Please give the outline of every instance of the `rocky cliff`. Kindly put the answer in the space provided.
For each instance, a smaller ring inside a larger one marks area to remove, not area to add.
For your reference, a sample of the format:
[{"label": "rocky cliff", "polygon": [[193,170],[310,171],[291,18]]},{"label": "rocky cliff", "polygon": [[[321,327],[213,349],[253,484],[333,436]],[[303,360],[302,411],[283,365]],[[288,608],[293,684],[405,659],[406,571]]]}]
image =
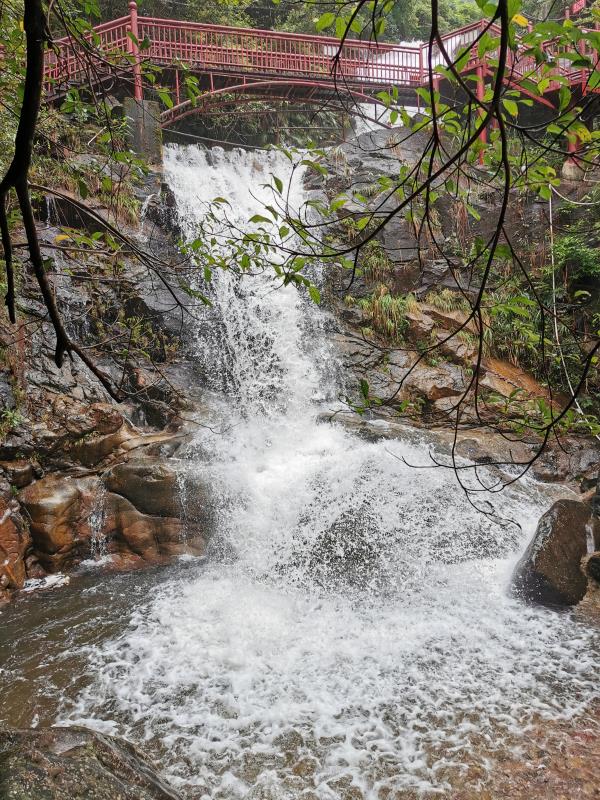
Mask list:
[{"label": "rocky cliff", "polygon": [[[204,489],[197,480],[191,491],[197,501],[183,511],[180,495],[184,480],[170,460],[187,436],[181,413],[191,405],[187,385],[193,382],[193,370],[183,353],[180,318],[167,305],[160,283],[150,280],[133,258],[120,252],[116,273],[114,252],[98,255],[94,279],[83,269],[60,261],[55,248],[65,228],[91,236],[91,219],[74,217],[68,204],[48,203],[49,213],[43,228],[50,275],[65,318],[95,355],[98,364],[124,391],[125,401],[118,403],[111,399],[91,374],[75,360],[58,369],[53,360],[53,333],[44,318],[33,280],[24,264],[21,308],[16,327],[0,311],[0,402],[0,601],[7,599],[29,579],[76,569],[81,562],[98,557],[115,570],[164,561],[180,553],[202,554],[208,534]],[[139,191],[143,197],[151,193],[156,198],[144,230],[129,227],[128,235],[166,258],[180,259],[174,241],[168,203],[160,200],[160,176],[152,175]],[[120,344],[125,336],[140,341],[128,350]]]}]

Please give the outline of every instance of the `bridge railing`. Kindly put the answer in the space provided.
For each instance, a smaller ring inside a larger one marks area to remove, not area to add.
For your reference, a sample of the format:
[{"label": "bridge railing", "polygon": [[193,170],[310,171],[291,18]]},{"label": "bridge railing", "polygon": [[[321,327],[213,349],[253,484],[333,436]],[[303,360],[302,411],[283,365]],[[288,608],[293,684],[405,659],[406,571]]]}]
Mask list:
[{"label": "bridge railing", "polygon": [[[333,58],[340,48],[340,41],[334,38],[249,29],[225,27],[140,17],[138,21],[141,39],[146,38],[152,43],[143,56],[156,63],[170,65],[180,61],[193,68],[262,76],[286,76],[332,80]],[[367,41],[347,40],[341,48],[335,72],[341,81],[407,85],[420,82],[419,45],[376,44]]]},{"label": "bridge railing", "polygon": [[[475,22],[442,36],[442,41],[447,54],[451,61],[455,60],[461,52],[470,47],[469,60],[463,69],[469,69],[479,63],[475,42],[486,27],[485,20]],[[426,43],[420,46],[422,67],[421,82],[427,81],[430,62],[430,45]],[[431,51],[431,67],[448,66],[447,62],[438,46],[434,45]]]},{"label": "bridge railing", "polygon": [[[93,73],[106,76],[117,65],[125,71],[133,71],[140,59],[168,67],[184,64],[192,69],[209,73],[268,79],[293,78],[333,83],[334,77],[342,87],[344,82],[353,87],[416,87],[427,83],[430,59],[429,45],[380,43],[358,40],[346,40],[341,47],[338,38],[211,25],[138,16],[133,2],[132,14],[96,27],[76,42],[68,37],[55,43],[56,52],[49,50],[46,62],[46,87],[50,95],[62,93],[69,84],[81,84],[94,79]],[[469,61],[462,69],[486,68],[486,62],[478,57],[476,41],[487,25],[483,20],[444,35],[443,40],[447,54],[454,60],[462,50],[470,47]],[[508,67],[516,83],[526,75],[536,76],[537,68],[533,58],[511,54]],[[582,72],[565,59],[557,61],[556,72],[572,81],[582,80]],[[431,52],[431,66],[445,66],[445,59],[435,45]],[[559,56],[552,42],[547,42],[545,48],[550,55]],[[145,46],[138,55],[136,42],[144,42]],[[553,89],[559,85],[554,81],[548,88]]]},{"label": "bridge railing", "polygon": [[[90,70],[91,65],[100,72],[105,72],[114,67],[114,61],[120,59],[127,64],[126,54],[131,53],[132,43],[128,35],[130,28],[130,17],[126,16],[94,27],[93,31],[87,32],[78,40],[68,37],[55,41],[52,48],[45,53],[45,89],[51,96],[60,88],[64,89],[72,83],[77,84],[85,80]],[[99,53],[109,63],[103,64],[99,57]]]}]

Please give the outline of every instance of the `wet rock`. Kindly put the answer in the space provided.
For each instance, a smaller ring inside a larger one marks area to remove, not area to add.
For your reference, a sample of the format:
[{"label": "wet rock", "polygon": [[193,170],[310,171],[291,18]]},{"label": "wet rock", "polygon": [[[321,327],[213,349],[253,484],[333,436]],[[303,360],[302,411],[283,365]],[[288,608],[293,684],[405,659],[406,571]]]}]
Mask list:
[{"label": "wet rock", "polygon": [[0,479],[0,602],[9,599],[15,590],[22,588],[26,576],[25,557],[31,542],[30,537],[19,511],[19,506],[12,494],[11,488],[6,481]]},{"label": "wet rock", "polygon": [[20,493],[19,500],[29,519],[33,548],[44,568],[52,572],[60,571],[78,559],[89,556],[90,524],[90,516],[99,483],[96,477],[79,478],[53,474],[31,484]]},{"label": "wet rock", "polygon": [[405,317],[408,322],[410,338],[412,342],[420,342],[428,344],[435,325],[434,319],[420,308],[406,312]]},{"label": "wet rock", "polygon": [[124,557],[124,566],[137,563],[127,558],[132,555],[147,563],[161,563],[172,557],[186,553],[202,556],[206,545],[203,530],[180,517],[156,516],[142,513],[126,498],[116,494],[108,493],[105,498],[103,532],[109,541],[108,551]]},{"label": "wet rock", "polygon": [[[100,537],[107,554],[112,556],[111,568],[118,569],[163,562],[174,556],[186,553],[201,555],[204,551],[207,537],[204,505],[194,496],[196,514],[187,515],[179,496],[176,474],[165,463],[122,464],[108,474],[105,483],[96,476],[72,476],[52,474],[28,486],[19,495],[20,502],[30,521],[32,551],[45,570],[55,572],[68,570],[84,559],[92,557],[96,539]],[[112,490],[119,488],[121,493]]]},{"label": "wet rock", "polygon": [[0,732],[0,797],[12,800],[62,800],[66,798],[96,800],[180,800],[180,795],[161,778],[152,763],[132,745],[122,740],[79,727],[58,727],[41,730],[10,730]]},{"label": "wet rock", "polygon": [[595,617],[600,617],[600,550],[587,555],[582,559],[581,568],[584,575],[587,581],[587,590],[585,595],[578,608],[585,613],[593,615]]},{"label": "wet rock", "polygon": [[66,430],[75,438],[91,434],[102,435],[110,434],[119,430],[123,423],[123,418],[120,412],[112,405],[105,403],[94,403],[89,406],[75,403],[68,398],[59,397],[53,405],[53,413],[56,419],[60,419],[63,423]]},{"label": "wet rock", "polygon": [[11,409],[15,407],[15,399],[9,373],[5,371],[0,371],[0,404],[2,408]]},{"label": "wet rock", "polygon": [[183,514],[177,473],[167,464],[160,462],[132,462],[117,465],[105,475],[104,480],[107,489],[111,492],[121,495],[128,500],[140,511],[145,514],[166,517],[179,517]]},{"label": "wet rock", "polygon": [[[515,595],[529,601],[543,604],[569,606],[579,603],[586,594],[587,583],[586,578],[580,568],[580,564],[587,551],[587,534],[586,527],[590,519],[591,506],[574,500],[558,500],[540,519],[534,538],[516,567],[512,582],[512,588]],[[596,547],[600,549],[600,525],[596,519],[594,532]]]},{"label": "wet rock", "polygon": [[84,437],[75,442],[69,449],[69,456],[75,461],[87,467],[95,466],[103,461],[120,448],[128,441],[136,436],[136,430],[127,422],[123,422],[116,430],[105,435],[99,435],[95,432]]},{"label": "wet rock", "polygon": [[383,248],[392,263],[398,265],[403,265],[403,272],[396,271],[394,275],[399,289],[408,292],[419,287],[421,271],[417,263],[412,264],[413,269],[407,269],[408,262],[411,262],[418,258],[419,246],[413,228],[404,220],[396,219],[392,225],[387,226],[382,232],[380,238]]}]

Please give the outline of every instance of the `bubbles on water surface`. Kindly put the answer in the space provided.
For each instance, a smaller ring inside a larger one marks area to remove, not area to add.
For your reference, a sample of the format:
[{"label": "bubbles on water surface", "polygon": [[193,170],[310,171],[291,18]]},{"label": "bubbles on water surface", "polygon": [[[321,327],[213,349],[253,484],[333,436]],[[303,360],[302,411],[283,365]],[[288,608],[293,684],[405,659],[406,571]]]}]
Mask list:
[{"label": "bubbles on water surface", "polygon": [[[62,719],[102,727],[142,741],[159,755],[167,773],[193,799],[403,800],[420,792],[444,793],[461,778],[468,764],[480,765],[516,740],[529,718],[575,714],[596,692],[594,667],[598,651],[593,635],[569,617],[523,606],[506,596],[505,588],[514,563],[546,501],[531,481],[497,498],[498,511],[521,525],[496,525],[470,506],[449,472],[412,470],[391,454],[424,464],[427,450],[419,441],[369,442],[333,425],[320,423],[316,397],[335,397],[331,345],[321,333],[328,317],[289,287],[274,292],[267,274],[249,282],[225,273],[215,278],[213,301],[193,345],[215,392],[213,411],[221,436],[202,428],[188,452],[189,464],[210,484],[216,530],[211,561],[162,586],[146,609],[134,612],[125,633],[94,648],[89,659],[96,678],[64,711]],[[285,178],[286,160],[276,154],[212,153],[194,147],[167,149],[166,176],[176,196],[182,231],[191,238],[204,202],[216,196],[230,197],[240,225],[257,211],[254,195],[272,171]],[[293,203],[303,201],[301,183],[292,186]]]}]

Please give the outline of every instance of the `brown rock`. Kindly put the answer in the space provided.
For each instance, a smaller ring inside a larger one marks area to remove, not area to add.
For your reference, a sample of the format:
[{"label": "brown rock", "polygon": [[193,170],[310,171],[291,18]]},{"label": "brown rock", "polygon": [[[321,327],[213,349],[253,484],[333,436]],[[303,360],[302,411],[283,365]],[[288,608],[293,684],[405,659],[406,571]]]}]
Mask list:
[{"label": "brown rock", "polygon": [[484,358],[482,361],[479,385],[504,397],[508,397],[517,389],[523,389],[523,397],[545,397],[547,392],[531,375],[523,370],[508,363],[494,358]]},{"label": "brown rock", "polygon": [[[183,512],[180,490],[180,480],[175,470],[163,461],[147,460],[118,464],[105,474],[104,481],[107,489],[126,498],[142,513],[160,517],[181,517]],[[186,509],[188,519],[204,518],[206,506],[204,487],[196,481],[193,488],[194,504]]]},{"label": "brown rock", "polygon": [[92,434],[78,441],[71,447],[69,454],[74,460],[86,466],[90,467],[100,463],[130,440],[136,436],[136,432],[129,423],[124,423],[114,432],[99,436]]},{"label": "brown rock", "polygon": [[133,462],[120,464],[112,468],[104,477],[104,482],[108,491],[121,495],[132,503],[140,512],[150,515],[175,518],[182,516],[182,507],[177,474],[171,467],[161,462],[150,461],[148,462]]},{"label": "brown rock", "polygon": [[600,550],[586,555],[582,560],[581,567],[587,581],[587,590],[583,599],[579,605],[579,609],[588,614],[592,614],[595,617],[600,617]]},{"label": "brown rock", "polygon": [[25,557],[31,543],[31,539],[20,515],[18,503],[12,499],[7,499],[6,494],[3,492],[0,498],[0,601],[8,598],[13,590],[22,588],[26,576]]},{"label": "brown rock", "polygon": [[107,493],[105,500],[105,527],[106,535],[111,541],[111,551],[123,554],[130,552],[147,562],[160,562],[171,556],[187,553],[201,555],[205,548],[205,541],[201,530],[180,518],[148,515],[141,512],[126,498],[113,493]]},{"label": "brown rock", "polygon": [[435,326],[434,320],[419,308],[406,312],[405,317],[408,322],[410,340],[416,343],[419,342],[428,343]]},{"label": "brown rock", "polygon": [[[574,500],[559,500],[540,519],[534,538],[516,567],[512,584],[514,593],[526,600],[551,605],[575,605],[583,599],[587,586],[586,578],[580,568],[580,564],[587,551],[587,525],[590,520],[591,506]],[[594,524],[595,547],[600,548],[600,525],[597,519]]]},{"label": "brown rock", "polygon": [[30,520],[30,529],[34,551],[45,569],[56,571],[63,569],[69,561],[89,555],[90,525],[90,514],[100,485],[96,477],[77,478],[53,474],[31,484],[20,493],[19,499]]},{"label": "brown rock", "polygon": [[74,438],[94,433],[98,435],[105,435],[117,432],[123,423],[123,416],[114,406],[104,403],[95,403],[88,405],[75,402],[70,398],[60,395],[53,404],[52,410],[55,418],[62,421],[65,430]]},{"label": "brown rock", "polygon": [[19,489],[23,488],[33,481],[34,477],[34,468],[32,463],[25,460],[18,459],[10,461],[0,461],[0,470],[4,472],[10,484]]},{"label": "brown rock", "polygon": [[[108,554],[113,556],[112,567],[118,569],[165,561],[172,556],[187,553],[198,555],[204,553],[207,525],[201,520],[205,514],[205,504],[200,502],[200,512],[190,517],[184,514],[179,497],[176,472],[159,461],[118,465],[107,476],[108,492],[104,491],[101,481],[96,476],[75,477],[55,474],[33,483],[20,493],[20,501],[30,520],[33,554],[45,569],[51,572],[67,569],[92,554],[94,536],[103,536]],[[101,520],[100,530],[93,529],[93,520]],[[102,514],[93,513],[102,502]],[[32,569],[39,569],[39,565],[32,563]],[[118,494],[113,488],[121,489]]]},{"label": "brown rock", "polygon": [[475,317],[467,322],[468,315],[463,312],[456,310],[445,311],[426,303],[421,303],[420,307],[424,313],[430,317],[442,327],[448,331],[455,331],[463,326],[466,331],[477,336],[478,330]]}]

